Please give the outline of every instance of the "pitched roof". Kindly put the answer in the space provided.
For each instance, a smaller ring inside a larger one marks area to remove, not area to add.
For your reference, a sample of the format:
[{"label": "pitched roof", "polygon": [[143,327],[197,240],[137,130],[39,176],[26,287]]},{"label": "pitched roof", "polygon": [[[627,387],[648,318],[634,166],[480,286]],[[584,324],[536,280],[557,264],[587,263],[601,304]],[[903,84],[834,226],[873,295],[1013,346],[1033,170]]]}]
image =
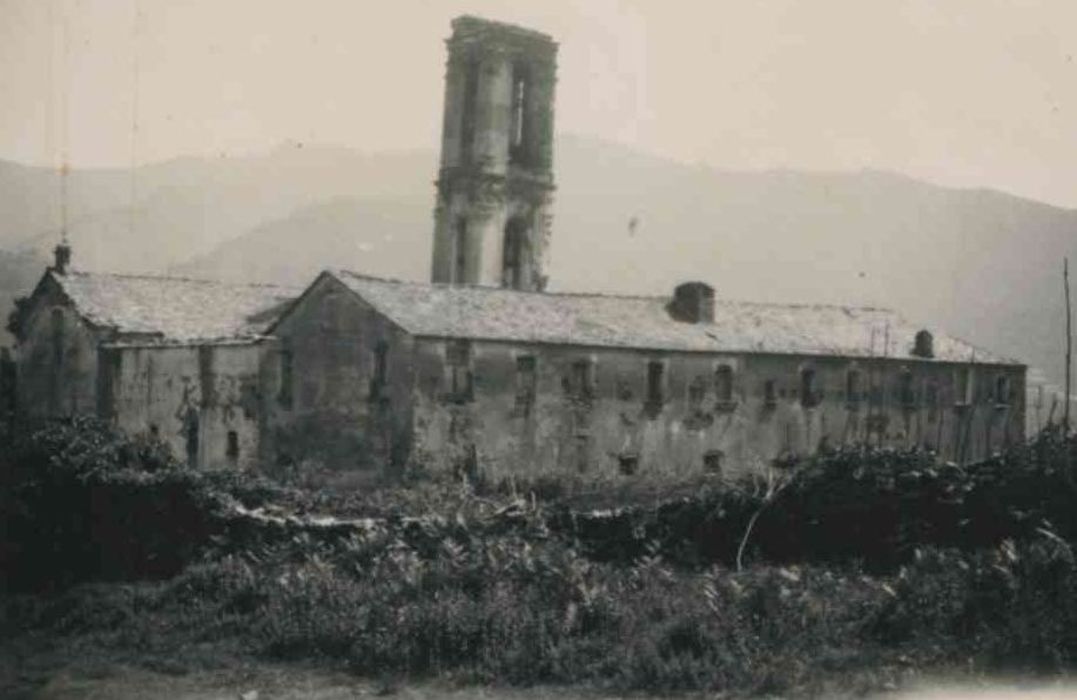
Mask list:
[{"label": "pitched roof", "polygon": [[[412,335],[675,351],[740,352],[867,357],[884,355],[894,358],[910,358],[915,335],[921,328],[889,309],[813,304],[782,304],[715,300],[715,323],[687,323],[672,319],[667,310],[668,298],[656,297],[524,292],[488,287],[427,284],[381,279],[340,270],[327,272],[372,306]],[[940,333],[934,333],[934,359],[944,361],[1019,364]]]},{"label": "pitched roof", "polygon": [[71,271],[61,274],[51,271],[47,275],[57,283],[81,315],[94,324],[112,328],[122,334],[148,335],[161,342],[220,341],[252,339],[262,335],[300,290],[284,286],[236,284],[180,278],[108,274]]}]

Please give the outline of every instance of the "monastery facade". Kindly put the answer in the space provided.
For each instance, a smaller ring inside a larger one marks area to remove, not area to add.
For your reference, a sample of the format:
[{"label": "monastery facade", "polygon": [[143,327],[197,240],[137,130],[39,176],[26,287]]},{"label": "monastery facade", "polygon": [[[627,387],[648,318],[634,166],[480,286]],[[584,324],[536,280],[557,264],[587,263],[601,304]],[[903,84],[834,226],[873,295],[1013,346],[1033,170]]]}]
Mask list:
[{"label": "monastery facade", "polygon": [[325,270],[305,289],[85,273],[72,269],[66,245],[36,288],[20,320],[16,360],[17,412],[24,417],[95,413],[129,432],[155,435],[196,468],[261,468],[268,472],[323,468],[354,482],[413,464],[500,479],[578,474],[630,479],[644,473],[674,476],[705,472],[734,474],[831,446],[861,444],[930,448],[957,462],[972,462],[1025,437],[1025,366],[907,321],[890,310],[807,304],[766,304],[725,300],[706,282],[685,281],[664,298],[548,293],[545,258],[551,240],[552,158],[556,44],[542,33],[470,17],[455,19],[448,54],[441,160],[437,180],[431,283],[404,282],[339,270]]}]

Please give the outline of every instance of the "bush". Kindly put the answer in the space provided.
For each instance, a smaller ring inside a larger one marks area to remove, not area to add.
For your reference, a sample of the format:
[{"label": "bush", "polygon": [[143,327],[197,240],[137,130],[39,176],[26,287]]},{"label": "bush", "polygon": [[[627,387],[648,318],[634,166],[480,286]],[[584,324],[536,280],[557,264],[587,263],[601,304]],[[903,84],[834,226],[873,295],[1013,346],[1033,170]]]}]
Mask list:
[{"label": "bush", "polygon": [[221,501],[203,477],[178,464],[158,442],[130,439],[91,419],[80,418],[53,422],[22,434],[0,459],[3,482],[0,510],[6,532],[0,563],[4,585],[15,590],[53,590],[87,579],[119,580],[142,577],[168,577],[177,574],[210,540]]}]

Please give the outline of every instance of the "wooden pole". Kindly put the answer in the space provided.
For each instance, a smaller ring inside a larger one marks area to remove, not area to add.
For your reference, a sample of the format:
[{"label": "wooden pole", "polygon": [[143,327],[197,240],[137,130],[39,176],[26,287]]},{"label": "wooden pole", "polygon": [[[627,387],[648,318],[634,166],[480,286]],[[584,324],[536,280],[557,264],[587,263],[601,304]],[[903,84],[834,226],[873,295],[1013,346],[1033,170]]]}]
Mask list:
[{"label": "wooden pole", "polygon": [[1065,382],[1065,400],[1063,426],[1063,436],[1069,435],[1070,422],[1072,347],[1072,322],[1069,285],[1068,270],[1068,258],[1064,258],[1064,285],[1066,309],[1066,329]]}]

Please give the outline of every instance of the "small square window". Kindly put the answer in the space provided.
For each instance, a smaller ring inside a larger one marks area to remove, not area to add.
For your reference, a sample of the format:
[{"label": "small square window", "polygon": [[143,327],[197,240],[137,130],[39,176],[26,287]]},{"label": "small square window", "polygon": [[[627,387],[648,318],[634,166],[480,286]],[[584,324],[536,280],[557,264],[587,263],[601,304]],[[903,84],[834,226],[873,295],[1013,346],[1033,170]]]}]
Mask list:
[{"label": "small square window", "polygon": [[719,474],[722,470],[722,460],[724,453],[719,450],[709,450],[703,454],[703,467],[706,472],[714,474]]},{"label": "small square window", "polygon": [[637,472],[639,464],[639,455],[634,453],[625,453],[618,456],[619,469],[621,474],[626,475],[632,475]]}]

